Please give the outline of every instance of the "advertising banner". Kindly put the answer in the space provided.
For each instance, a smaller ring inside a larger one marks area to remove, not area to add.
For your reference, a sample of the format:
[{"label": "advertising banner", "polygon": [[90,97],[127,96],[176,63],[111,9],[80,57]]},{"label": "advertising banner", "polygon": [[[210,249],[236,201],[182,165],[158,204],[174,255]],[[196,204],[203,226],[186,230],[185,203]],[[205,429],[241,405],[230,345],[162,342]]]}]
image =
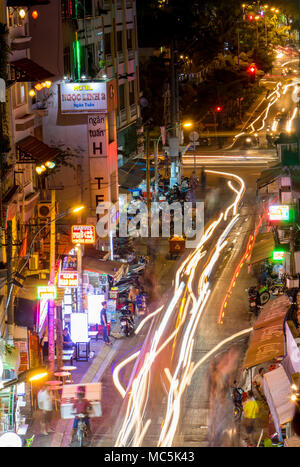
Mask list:
[{"label": "advertising banner", "polygon": [[78,287],[78,273],[76,272],[60,272],[58,276],[58,286],[59,288],[74,287]]},{"label": "advertising banner", "polygon": [[79,113],[102,112],[107,111],[107,105],[106,82],[93,82],[91,83],[62,83],[60,88],[61,104],[61,113]]}]

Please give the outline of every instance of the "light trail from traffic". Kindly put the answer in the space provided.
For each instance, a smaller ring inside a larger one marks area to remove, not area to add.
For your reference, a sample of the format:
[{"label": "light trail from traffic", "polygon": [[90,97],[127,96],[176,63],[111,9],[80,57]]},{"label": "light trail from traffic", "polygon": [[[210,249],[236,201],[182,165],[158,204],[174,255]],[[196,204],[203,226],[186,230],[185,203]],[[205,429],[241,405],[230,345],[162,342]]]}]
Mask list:
[{"label": "light trail from traffic", "polygon": [[[196,334],[200,319],[206,308],[207,303],[212,291],[209,278],[227,243],[227,238],[239,217],[237,211],[239,203],[245,191],[245,184],[242,178],[227,172],[206,170],[207,173],[212,173],[231,178],[240,184],[240,189],[235,188],[230,180],[227,185],[235,194],[235,201],[208,226],[195,249],[181,264],[176,272],[174,288],[174,295],[167,309],[161,308],[155,311],[153,316],[161,313],[162,319],[153,337],[150,350],[146,354],[137,375],[134,379],[130,388],[127,392],[120,383],[118,376],[121,369],[141,353],[137,352],[116,367],[114,374],[114,382],[122,397],[128,396],[126,414],[115,445],[120,446],[141,446],[148,429],[151,425],[150,417],[143,424],[150,388],[151,368],[158,355],[175,337],[177,341],[178,354],[173,375],[170,368],[165,368],[164,373],[168,375],[169,389],[167,406],[157,446],[172,446],[181,411],[181,399],[187,386],[191,380],[191,373],[194,366],[192,356]],[[198,282],[197,292],[198,298],[194,294],[192,287],[199,262],[205,255],[204,246],[213,236],[217,228],[221,228],[221,232],[204,266]],[[162,339],[168,329],[171,318],[177,311],[178,313],[175,329]],[[226,222],[230,211],[232,211],[233,217],[230,221]],[[178,333],[180,329],[184,330],[179,340]],[[227,223],[222,227],[221,222]],[[174,351],[170,362],[172,363]]]}]

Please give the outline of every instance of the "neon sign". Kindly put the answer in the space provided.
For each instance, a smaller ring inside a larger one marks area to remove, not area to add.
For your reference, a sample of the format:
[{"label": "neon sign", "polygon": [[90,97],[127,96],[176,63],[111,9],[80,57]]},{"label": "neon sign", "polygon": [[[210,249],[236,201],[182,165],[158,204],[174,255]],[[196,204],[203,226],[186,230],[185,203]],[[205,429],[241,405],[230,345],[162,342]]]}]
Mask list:
[{"label": "neon sign", "polygon": [[71,233],[71,237],[72,243],[87,244],[91,244],[95,243],[96,239],[95,225],[73,225],[72,228]]},{"label": "neon sign", "polygon": [[273,205],[269,207],[269,217],[270,221],[288,221],[290,212],[289,211],[289,206],[285,205]]},{"label": "neon sign", "polygon": [[67,287],[78,287],[78,273],[76,272],[60,272],[58,275],[58,287],[62,288]]},{"label": "neon sign", "polygon": [[56,286],[50,285],[46,286],[38,286],[37,289],[37,297],[39,300],[44,299],[56,299]]}]

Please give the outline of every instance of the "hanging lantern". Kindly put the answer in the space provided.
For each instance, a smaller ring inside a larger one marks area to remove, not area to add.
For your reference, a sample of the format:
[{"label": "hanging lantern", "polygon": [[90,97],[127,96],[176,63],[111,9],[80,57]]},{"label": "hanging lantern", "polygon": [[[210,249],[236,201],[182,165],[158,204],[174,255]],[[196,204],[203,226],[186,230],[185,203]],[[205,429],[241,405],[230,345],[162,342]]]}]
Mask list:
[{"label": "hanging lantern", "polygon": [[37,83],[34,87],[37,91],[40,91],[43,87],[41,83]]},{"label": "hanging lantern", "polygon": [[21,19],[24,19],[26,15],[26,13],[24,9],[20,9],[19,11],[19,15]]},{"label": "hanging lantern", "polygon": [[34,89],[30,89],[29,94],[30,97],[34,97],[36,94],[35,90]]},{"label": "hanging lantern", "polygon": [[49,80],[46,80],[48,81],[44,81],[46,82],[42,84],[44,84],[46,88],[50,88],[52,84],[53,83]]},{"label": "hanging lantern", "polygon": [[35,21],[38,17],[38,11],[37,10],[33,10],[32,13],[32,17]]}]

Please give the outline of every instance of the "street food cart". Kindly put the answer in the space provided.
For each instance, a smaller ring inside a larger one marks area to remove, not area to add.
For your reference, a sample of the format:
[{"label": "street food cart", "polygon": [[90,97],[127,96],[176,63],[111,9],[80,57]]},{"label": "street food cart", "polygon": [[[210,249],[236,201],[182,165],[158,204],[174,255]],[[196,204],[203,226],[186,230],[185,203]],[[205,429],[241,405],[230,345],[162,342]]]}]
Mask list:
[{"label": "street food cart", "polygon": [[61,415],[62,419],[71,419],[75,417],[75,415],[72,411],[73,405],[76,399],[76,394],[78,390],[78,386],[85,387],[85,398],[91,403],[92,409],[88,416],[92,417],[98,417],[102,416],[101,397],[101,383],[88,383],[86,384],[67,384],[62,386],[61,405],[60,407],[61,411]]},{"label": "street food cart", "polygon": [[169,237],[169,255],[170,259],[172,259],[176,258],[182,254],[185,250],[186,239],[182,236],[173,236]]}]

